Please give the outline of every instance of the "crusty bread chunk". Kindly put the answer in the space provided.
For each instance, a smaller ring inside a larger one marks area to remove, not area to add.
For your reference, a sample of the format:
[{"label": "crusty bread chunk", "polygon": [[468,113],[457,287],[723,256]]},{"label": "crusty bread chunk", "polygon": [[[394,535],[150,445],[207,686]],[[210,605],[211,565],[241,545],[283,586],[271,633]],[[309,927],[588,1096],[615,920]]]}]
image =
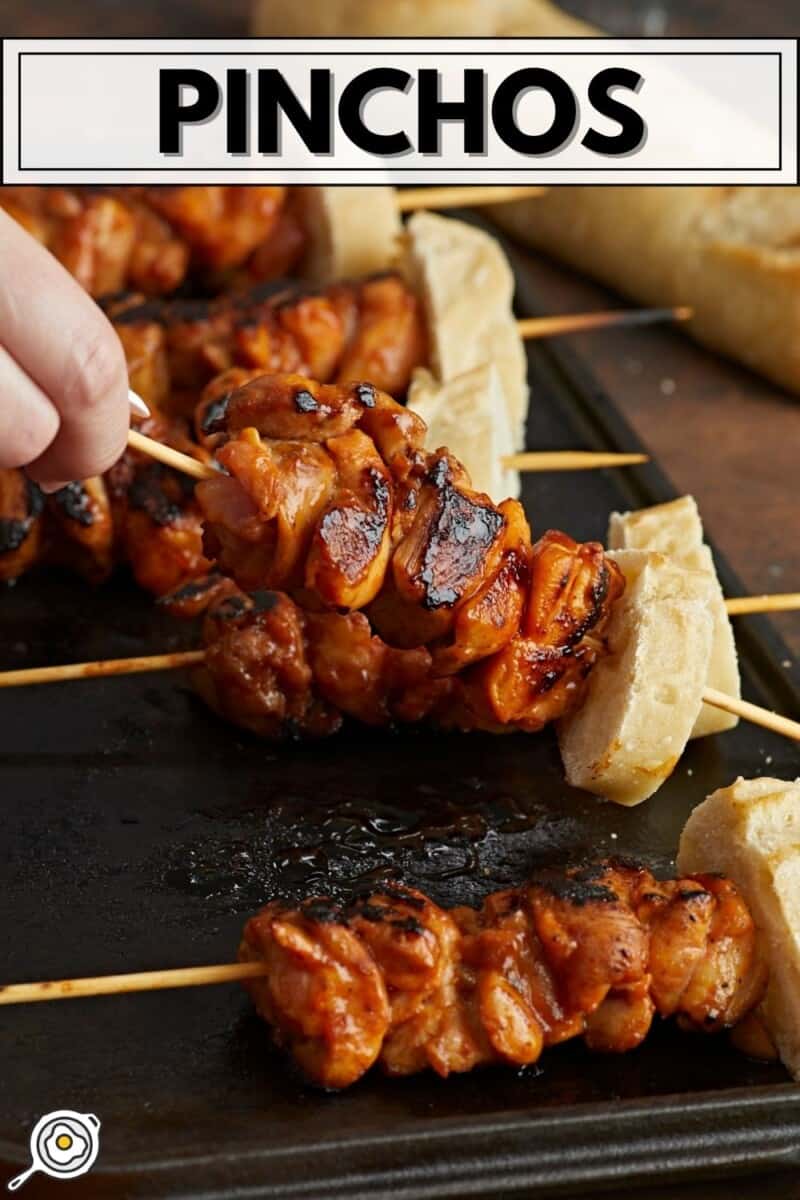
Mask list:
[{"label": "crusty bread chunk", "polygon": [[[706,574],[711,584],[709,603],[714,629],[707,685],[736,698],[742,694],[735,640],[710,548],[703,542],[703,528],[696,502],[692,496],[684,496],[674,501],[632,512],[611,514],[608,532],[609,549],[637,549],[657,551],[671,557],[679,566]],[[737,726],[739,717],[704,703],[692,733],[693,738],[725,731]]]},{"label": "crusty bread chunk", "polygon": [[584,703],[559,725],[559,743],[568,782],[623,805],[636,805],[651,796],[672,772],[684,750],[700,710],[711,651],[713,626],[709,610],[710,582],[706,574],[683,569],[666,556],[641,550],[625,550],[610,554],[625,574],[626,591],[614,607],[606,635],[609,652],[592,670]]},{"label": "crusty bread chunk", "polygon": [[415,371],[408,395],[407,406],[424,420],[428,428],[426,443],[431,450],[446,445],[468,470],[474,489],[486,493],[495,502],[518,497],[520,490],[519,472],[503,467],[503,458],[514,451],[514,442],[509,420],[507,404],[499,373],[492,364],[485,364],[441,384],[424,368]]},{"label": "crusty bread chunk", "polygon": [[604,186],[556,187],[536,198],[492,207],[491,214],[498,224],[525,244],[549,253],[638,301],[654,305],[689,305],[695,314],[686,327],[700,342],[736,359],[796,393],[800,390],[800,189],[795,186],[659,186]]},{"label": "crusty bread chunk", "polygon": [[302,269],[304,278],[321,283],[369,275],[390,269],[396,262],[402,225],[397,208],[394,188],[387,186],[306,186],[299,189],[303,223],[309,235],[308,246]]},{"label": "crusty bread chunk", "polygon": [[728,875],[742,892],[759,931],[770,972],[770,982],[760,1013],[788,1071],[800,1080],[800,780],[790,783],[771,778],[752,780],[738,779],[730,786],[712,793],[691,815],[681,836],[677,864],[682,876],[701,872],[719,872]]},{"label": "crusty bread chunk", "polygon": [[493,363],[501,377],[515,449],[523,446],[528,407],[527,358],[513,311],[514,277],[508,260],[498,240],[468,223],[426,212],[417,212],[406,225],[404,271],[425,308],[429,338],[431,367],[436,377],[444,384],[485,363]]}]

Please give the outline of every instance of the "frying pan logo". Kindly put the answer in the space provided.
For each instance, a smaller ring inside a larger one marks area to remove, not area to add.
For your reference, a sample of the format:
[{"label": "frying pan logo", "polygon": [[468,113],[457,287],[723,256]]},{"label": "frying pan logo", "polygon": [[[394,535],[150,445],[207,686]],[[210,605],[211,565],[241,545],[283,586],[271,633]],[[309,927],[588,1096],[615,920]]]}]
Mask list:
[{"label": "frying pan logo", "polygon": [[81,1114],[71,1110],[56,1110],[40,1118],[31,1135],[30,1142],[31,1166],[8,1182],[7,1189],[14,1192],[38,1170],[55,1179],[72,1179],[89,1171],[98,1154],[100,1121],[94,1114]]}]

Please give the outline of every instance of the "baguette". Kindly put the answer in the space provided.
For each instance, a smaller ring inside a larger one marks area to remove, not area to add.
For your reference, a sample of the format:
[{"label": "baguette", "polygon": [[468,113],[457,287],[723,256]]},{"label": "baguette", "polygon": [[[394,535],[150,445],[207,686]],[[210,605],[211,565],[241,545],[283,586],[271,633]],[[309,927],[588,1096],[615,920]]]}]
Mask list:
[{"label": "baguette", "polygon": [[492,215],[499,225],[528,245],[548,252],[638,301],[656,305],[690,305],[695,313],[687,328],[702,343],[740,361],[787,389],[800,393],[800,187],[609,187],[558,187],[535,199],[492,207]]},{"label": "baguette", "polygon": [[769,778],[748,781],[740,778],[732,786],[715,791],[691,814],[680,839],[677,866],[682,876],[702,872],[720,872],[730,876],[744,896],[760,934],[770,970],[769,986],[760,1013],[785,1066],[796,1079],[800,1079],[800,781],[789,783]]},{"label": "baguette", "polygon": [[325,284],[345,278],[365,276],[390,269],[396,261],[402,225],[397,208],[395,188],[380,186],[309,186],[298,188],[303,222],[310,234],[308,250],[302,266],[302,276],[312,281]]},{"label": "baguette", "polygon": [[424,420],[428,428],[427,444],[432,447],[447,446],[468,470],[474,489],[487,494],[497,503],[508,497],[518,498],[520,491],[519,472],[503,467],[502,459],[514,452],[514,440],[502,385],[497,369],[492,364],[484,364],[445,383],[440,383],[425,369],[415,370],[408,393],[407,406]]},{"label": "baguette", "polygon": [[526,353],[513,312],[514,275],[500,243],[489,234],[466,223],[427,212],[418,212],[409,219],[404,239],[403,269],[425,308],[430,345],[430,360],[433,373],[444,384],[485,363],[492,363],[498,371],[506,401],[514,449],[523,447],[528,406],[527,365]]},{"label": "baguette", "polygon": [[[302,5],[293,0],[256,0],[253,12],[253,34],[262,37],[401,37],[406,36],[425,37],[470,36],[499,37],[535,35],[532,28],[559,11],[544,0],[306,0]],[[585,36],[590,27],[562,13],[557,13],[563,28],[571,31],[560,36]]]},{"label": "baguette", "polygon": [[[608,532],[608,545],[611,550],[626,549],[652,550],[666,555],[683,568],[704,573],[710,581],[709,608],[713,623],[713,637],[707,685],[736,698],[742,695],[735,639],[710,549],[703,541],[703,527],[694,497],[684,496],[674,501],[633,512],[611,514]],[[704,703],[690,737],[695,738],[730,730],[738,724],[738,717]]]},{"label": "baguette", "polygon": [[639,550],[622,550],[610,554],[623,571],[627,588],[613,610],[606,636],[609,654],[592,669],[583,705],[558,725],[559,744],[568,782],[623,805],[634,806],[651,796],[672,773],[689,739],[701,708],[711,652],[713,627],[709,609],[710,582],[706,573],[684,570],[662,554]]}]

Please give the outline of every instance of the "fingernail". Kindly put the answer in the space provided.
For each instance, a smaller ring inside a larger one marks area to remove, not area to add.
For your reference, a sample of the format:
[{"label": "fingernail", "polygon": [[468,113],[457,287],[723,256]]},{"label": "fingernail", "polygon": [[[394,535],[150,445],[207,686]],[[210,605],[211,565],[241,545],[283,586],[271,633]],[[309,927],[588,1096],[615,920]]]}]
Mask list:
[{"label": "fingernail", "polygon": [[40,482],[37,484],[42,492],[48,495],[52,494],[62,489],[67,486],[69,481],[65,481],[63,482],[48,482],[44,483]]}]

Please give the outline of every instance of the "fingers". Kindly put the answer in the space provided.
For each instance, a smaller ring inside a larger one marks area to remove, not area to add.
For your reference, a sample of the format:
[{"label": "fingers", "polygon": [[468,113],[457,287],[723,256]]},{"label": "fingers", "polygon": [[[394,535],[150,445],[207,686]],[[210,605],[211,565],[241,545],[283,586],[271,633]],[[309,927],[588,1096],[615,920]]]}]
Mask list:
[{"label": "fingers", "polygon": [[41,457],[56,438],[60,422],[58,412],[36,383],[25,373],[4,349],[0,346],[0,468],[12,468],[25,466]]},{"label": "fingers", "polygon": [[124,450],[129,422],[126,361],[118,338],[100,309],[55,259],[0,210],[0,344],[57,411],[59,422],[55,436],[28,465],[29,474],[43,485],[100,474],[113,464]]}]

